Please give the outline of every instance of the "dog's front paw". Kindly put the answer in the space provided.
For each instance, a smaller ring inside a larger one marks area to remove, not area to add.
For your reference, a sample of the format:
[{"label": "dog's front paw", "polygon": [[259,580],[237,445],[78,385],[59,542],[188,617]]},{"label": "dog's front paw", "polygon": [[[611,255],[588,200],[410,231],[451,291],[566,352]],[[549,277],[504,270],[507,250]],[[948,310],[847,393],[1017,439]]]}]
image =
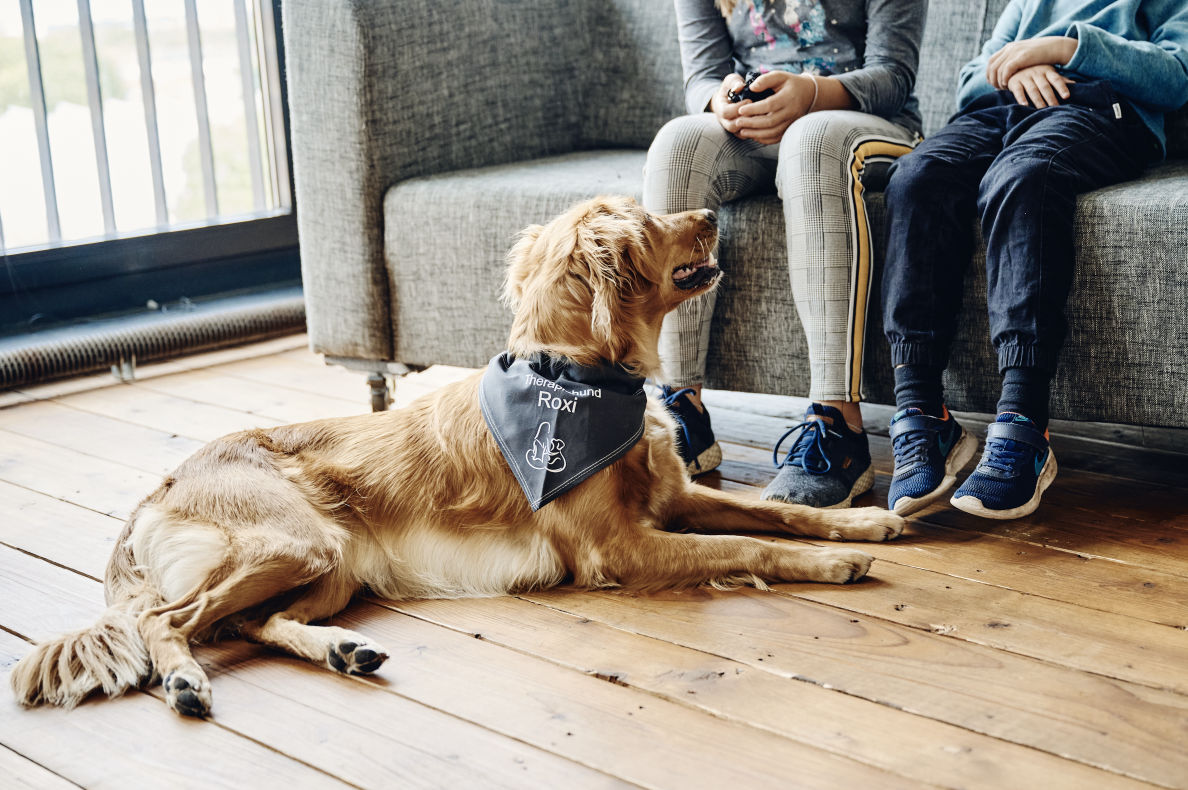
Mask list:
[{"label": "dog's front paw", "polygon": [[818,555],[816,566],[809,580],[829,583],[842,584],[854,582],[862,578],[866,575],[873,560],[871,556],[861,551],[849,549],[821,549]]},{"label": "dog's front paw", "polygon": [[369,674],[377,670],[389,656],[383,649],[360,638],[347,638],[328,645],[327,663],[331,668],[345,674],[360,675]]},{"label": "dog's front paw", "polygon": [[205,717],[209,712],[212,700],[210,684],[204,673],[196,666],[186,667],[168,673],[162,683],[167,705],[178,714],[195,717]]},{"label": "dog's front paw", "polygon": [[896,538],[902,533],[905,523],[902,517],[882,508],[874,507],[865,507],[846,510],[831,511],[830,516],[831,522],[828,537],[832,540],[857,540],[879,542]]}]

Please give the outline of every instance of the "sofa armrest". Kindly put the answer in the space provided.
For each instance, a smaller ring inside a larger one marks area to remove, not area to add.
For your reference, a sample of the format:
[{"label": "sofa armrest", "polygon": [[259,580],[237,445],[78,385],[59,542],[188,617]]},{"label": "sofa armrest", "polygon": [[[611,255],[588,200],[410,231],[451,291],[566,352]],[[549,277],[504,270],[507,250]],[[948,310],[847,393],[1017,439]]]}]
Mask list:
[{"label": "sofa armrest", "polygon": [[391,360],[393,345],[390,295],[383,260],[382,198],[389,186],[409,178],[572,151],[577,144],[581,101],[571,75],[582,57],[566,39],[574,31],[567,5],[541,0],[507,3],[458,2],[447,11],[436,0],[285,0],[283,14],[296,201],[309,331],[313,350],[335,356]]}]

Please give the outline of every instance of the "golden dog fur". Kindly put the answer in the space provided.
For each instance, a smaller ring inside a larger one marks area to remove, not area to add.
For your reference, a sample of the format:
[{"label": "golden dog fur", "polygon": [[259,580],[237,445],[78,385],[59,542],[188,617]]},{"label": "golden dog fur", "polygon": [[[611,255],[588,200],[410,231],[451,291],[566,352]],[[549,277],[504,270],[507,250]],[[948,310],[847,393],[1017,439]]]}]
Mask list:
[{"label": "golden dog fur", "polygon": [[[211,704],[209,681],[191,654],[189,644],[228,630],[343,672],[371,673],[388,657],[363,636],[337,627],[307,625],[338,613],[363,588],[389,598],[491,596],[570,583],[578,587],[652,590],[692,585],[801,580],[844,583],[864,576],[872,558],[848,548],[824,549],[725,534],[688,534],[666,531],[791,533],[829,539],[884,540],[900,534],[902,519],[882,509],[824,510],[734,496],[691,483],[675,449],[673,420],[657,400],[647,402],[644,435],[627,455],[534,514],[480,415],[477,375],[394,411],[235,433],[210,443],[185,462],[142,502],[124,528],[105,575],[108,609],[94,627],[39,645],[11,674],[16,697],[24,704],[73,705],[98,688],[110,695],[162,677],[169,706],[180,713],[205,716]],[[708,210],[655,217],[627,198],[602,198],[579,205],[547,225],[528,228],[512,250],[504,298],[516,309],[508,349],[519,357],[545,352],[587,364],[602,360],[621,363],[644,375],[659,375],[657,344],[662,318],[683,300],[715,286],[718,277],[709,253],[718,239],[714,217]],[[692,262],[715,274],[690,291],[677,288],[672,274]]]}]

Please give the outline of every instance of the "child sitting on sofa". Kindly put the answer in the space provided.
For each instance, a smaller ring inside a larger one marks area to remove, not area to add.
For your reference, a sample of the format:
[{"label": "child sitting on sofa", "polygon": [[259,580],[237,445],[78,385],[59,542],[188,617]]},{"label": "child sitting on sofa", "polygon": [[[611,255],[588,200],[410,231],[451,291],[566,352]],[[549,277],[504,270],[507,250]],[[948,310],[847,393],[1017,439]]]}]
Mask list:
[{"label": "child sitting on sofa", "polygon": [[1010,0],[983,51],[959,73],[958,113],[946,126],[895,163],[886,193],[888,239],[883,285],[884,330],[891,347],[897,412],[891,424],[895,466],[887,504],[899,515],[915,512],[946,493],[977,447],[944,406],[941,381],[961,304],[963,272],[974,250],[973,219],[979,217],[986,248],[987,296],[991,335],[1003,380],[997,420],[989,426],[981,460],[950,500],[959,509],[987,518],[1010,519],[1033,513],[1057,471],[1047,436],[1049,384],[1067,330],[1063,310],[1074,272],[1074,210],[1078,194],[1130,179],[1165,154],[1164,113],[1188,102],[1188,0]]}]

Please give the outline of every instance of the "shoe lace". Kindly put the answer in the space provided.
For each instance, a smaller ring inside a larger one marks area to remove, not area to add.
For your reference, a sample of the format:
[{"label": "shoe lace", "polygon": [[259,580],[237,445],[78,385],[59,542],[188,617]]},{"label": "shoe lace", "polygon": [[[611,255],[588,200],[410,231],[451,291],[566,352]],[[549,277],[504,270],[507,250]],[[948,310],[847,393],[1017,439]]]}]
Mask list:
[{"label": "shoe lace", "polygon": [[926,462],[929,447],[930,435],[929,431],[908,431],[895,437],[893,441],[893,451],[896,467],[901,469],[910,467]]},{"label": "shoe lace", "polygon": [[1014,475],[1017,466],[1023,459],[1026,454],[1026,446],[1008,439],[996,438],[988,438],[980,464],[1008,475]]},{"label": "shoe lace", "polygon": [[[694,389],[689,387],[673,390],[666,386],[661,386],[661,393],[662,401],[679,426],[683,434],[686,448],[692,448],[692,440],[685,420],[676,408],[676,401],[684,395],[695,393]],[[702,468],[700,464],[695,457],[693,461],[699,470]]]},{"label": "shoe lace", "polygon": [[[808,473],[818,475],[827,474],[833,467],[824,449],[824,441],[828,425],[822,420],[808,420],[790,428],[777,440],[772,453],[773,465],[777,468],[798,464]],[[801,431],[782,461],[779,460],[779,450],[785,439],[797,431]]]}]

